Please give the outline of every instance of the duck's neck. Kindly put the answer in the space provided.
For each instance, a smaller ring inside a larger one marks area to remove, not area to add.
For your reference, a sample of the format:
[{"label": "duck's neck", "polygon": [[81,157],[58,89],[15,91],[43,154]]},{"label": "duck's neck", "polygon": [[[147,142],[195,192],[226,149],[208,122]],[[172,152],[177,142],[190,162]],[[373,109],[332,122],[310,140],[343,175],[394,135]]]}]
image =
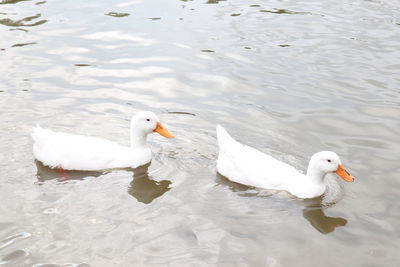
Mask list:
[{"label": "duck's neck", "polygon": [[131,143],[130,145],[131,149],[136,149],[147,148],[147,133],[146,133],[142,131],[137,131],[139,130],[135,128],[133,124],[131,124],[131,129],[130,133],[131,137]]},{"label": "duck's neck", "polygon": [[321,185],[325,185],[325,181],[324,180],[326,173],[327,172],[322,171],[314,166],[312,165],[314,164],[310,163],[307,170],[307,177],[312,183]]}]

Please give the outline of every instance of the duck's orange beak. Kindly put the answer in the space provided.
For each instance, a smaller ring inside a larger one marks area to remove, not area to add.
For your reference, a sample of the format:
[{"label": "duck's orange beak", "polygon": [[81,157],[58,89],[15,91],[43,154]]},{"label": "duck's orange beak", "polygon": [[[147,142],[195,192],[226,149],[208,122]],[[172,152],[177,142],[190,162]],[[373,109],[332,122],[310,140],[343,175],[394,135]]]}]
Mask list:
[{"label": "duck's orange beak", "polygon": [[158,133],[163,136],[167,138],[174,138],[174,135],[173,135],[165,128],[163,126],[160,122],[158,122],[155,129],[153,131]]},{"label": "duck's orange beak", "polygon": [[352,182],[354,181],[354,177],[346,171],[344,167],[342,166],[344,165],[339,164],[338,169],[334,172],[338,175],[345,181],[348,182]]}]

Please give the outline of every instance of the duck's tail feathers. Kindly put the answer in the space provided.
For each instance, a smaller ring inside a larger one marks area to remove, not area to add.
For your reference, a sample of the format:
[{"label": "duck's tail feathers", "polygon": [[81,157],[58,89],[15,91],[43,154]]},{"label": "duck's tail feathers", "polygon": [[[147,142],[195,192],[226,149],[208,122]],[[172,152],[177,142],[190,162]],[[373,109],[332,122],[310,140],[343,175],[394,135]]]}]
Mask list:
[{"label": "duck's tail feathers", "polygon": [[39,135],[40,135],[39,132],[44,128],[41,128],[39,124],[36,124],[36,126],[32,127],[32,131],[31,136],[34,141],[36,141],[37,140]]},{"label": "duck's tail feathers", "polygon": [[242,147],[242,145],[234,139],[231,136],[222,126],[218,125],[217,124],[216,128],[218,144],[220,152],[228,152],[228,153],[233,150],[235,150],[241,147]]},{"label": "duck's tail feathers", "polygon": [[35,127],[32,127],[32,133],[31,135],[33,140],[37,145],[37,143],[41,143],[44,140],[49,140],[52,135],[54,132],[50,130],[42,128],[41,126],[37,124]]}]

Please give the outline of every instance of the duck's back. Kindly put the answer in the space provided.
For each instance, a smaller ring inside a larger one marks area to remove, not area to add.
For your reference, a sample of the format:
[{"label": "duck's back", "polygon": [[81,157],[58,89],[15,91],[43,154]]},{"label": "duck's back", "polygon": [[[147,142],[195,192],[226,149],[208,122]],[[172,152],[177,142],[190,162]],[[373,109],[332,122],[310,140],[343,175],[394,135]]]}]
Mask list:
[{"label": "duck's back", "polygon": [[217,167],[218,172],[231,180],[239,183],[262,188],[281,190],[286,190],[301,179],[301,174],[293,167],[253,148],[239,143],[230,136],[221,126],[217,126],[217,132],[219,148]]},{"label": "duck's back", "polygon": [[38,126],[34,128],[32,136],[34,141],[33,150],[35,158],[42,162],[46,165],[53,168],[58,167],[68,170],[96,170],[112,168],[118,168],[129,167],[130,161],[130,149],[111,141],[99,138],[51,131]]}]

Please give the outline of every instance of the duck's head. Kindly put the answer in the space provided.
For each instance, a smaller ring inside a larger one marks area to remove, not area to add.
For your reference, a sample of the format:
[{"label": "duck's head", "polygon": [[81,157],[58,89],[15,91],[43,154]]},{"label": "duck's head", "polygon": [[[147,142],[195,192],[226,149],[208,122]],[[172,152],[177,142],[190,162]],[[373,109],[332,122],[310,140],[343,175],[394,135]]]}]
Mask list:
[{"label": "duck's head", "polygon": [[353,182],[354,178],[351,174],[347,172],[343,166],[339,157],[336,153],[329,151],[322,151],[317,153],[312,156],[309,164],[309,170],[307,171],[312,171],[310,168],[314,170],[316,170],[325,174],[330,173],[335,173],[345,181],[348,182]]},{"label": "duck's head", "polygon": [[132,131],[145,133],[146,135],[153,132],[156,132],[163,136],[167,138],[173,138],[174,136],[163,126],[158,118],[153,112],[147,111],[141,111],[133,116],[131,120]]}]

